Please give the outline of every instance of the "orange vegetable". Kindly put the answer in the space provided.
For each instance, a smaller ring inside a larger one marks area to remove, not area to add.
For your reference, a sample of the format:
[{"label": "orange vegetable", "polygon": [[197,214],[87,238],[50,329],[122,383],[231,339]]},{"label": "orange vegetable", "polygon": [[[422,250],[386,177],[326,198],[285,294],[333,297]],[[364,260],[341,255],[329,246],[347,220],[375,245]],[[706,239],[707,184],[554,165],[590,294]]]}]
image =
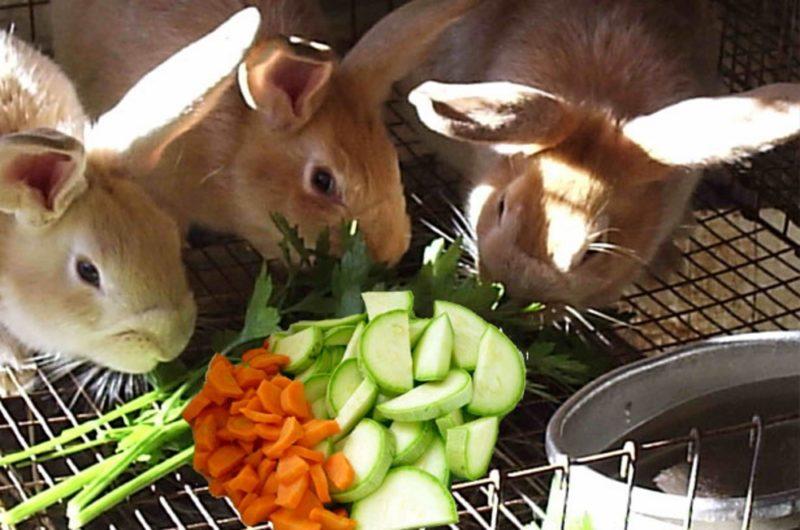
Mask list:
[{"label": "orange vegetable", "polygon": [[260,382],[264,380],[267,376],[265,372],[249,366],[243,365],[239,365],[234,370],[234,376],[240,387],[244,389],[255,388],[259,386]]},{"label": "orange vegetable", "polygon": [[331,501],[329,490],[327,477],[321,465],[314,465],[310,467],[310,475],[315,492],[319,499],[324,503],[330,503]]},{"label": "orange vegetable", "polygon": [[275,460],[264,459],[258,466],[257,470],[260,480],[264,481],[271,475],[277,464]]},{"label": "orange vegetable", "polygon": [[287,449],[284,455],[289,456],[295,455],[300,457],[311,463],[321,463],[325,460],[325,456],[322,452],[309,449],[305,447],[297,445],[293,445]]},{"label": "orange vegetable", "polygon": [[205,452],[210,452],[214,450],[218,447],[216,421],[213,415],[209,414],[205,414],[199,418],[195,426],[193,433],[196,449]]},{"label": "orange vegetable", "polygon": [[305,519],[308,519],[311,511],[317,508],[323,508],[323,506],[319,499],[308,489],[304,494],[299,504],[293,511],[295,516]]},{"label": "orange vegetable", "polygon": [[321,524],[299,518],[290,510],[280,509],[271,515],[271,521],[274,527],[274,530],[321,530]]},{"label": "orange vegetable", "polygon": [[272,414],[261,412],[254,411],[248,408],[241,409],[241,414],[250,420],[257,423],[279,424],[283,421],[283,417],[277,414]]},{"label": "orange vegetable", "polygon": [[217,437],[221,440],[225,442],[232,442],[237,441],[237,438],[226,428],[228,427],[224,427],[216,431]]},{"label": "orange vegetable", "polygon": [[243,449],[235,445],[225,445],[216,449],[209,458],[208,463],[208,471],[212,478],[218,478],[234,469],[237,465],[243,461],[246,455]]},{"label": "orange vegetable", "polygon": [[193,459],[193,468],[197,471],[201,473],[205,472],[207,470],[208,460],[212,451],[203,451],[196,448],[194,452]]},{"label": "orange vegetable", "polygon": [[230,413],[236,415],[240,415],[245,408],[250,404],[250,400],[244,397],[243,399],[233,402],[230,407]]},{"label": "orange vegetable", "polygon": [[311,417],[310,408],[305,397],[305,392],[303,382],[295,380],[290,383],[281,393],[281,405],[283,409],[287,414],[295,416],[302,419],[306,419]]},{"label": "orange vegetable", "polygon": [[257,395],[262,406],[266,412],[283,416],[284,412],[281,406],[281,388],[270,382],[265,380],[259,386],[257,390]]},{"label": "orange vegetable", "polygon": [[279,483],[278,479],[277,474],[273,473],[269,475],[262,488],[262,495],[271,494],[277,494]]},{"label": "orange vegetable", "polygon": [[255,443],[253,442],[247,442],[239,440],[238,441],[238,445],[244,450],[247,455],[252,454],[255,448]]},{"label": "orange vegetable", "polygon": [[247,456],[245,460],[245,464],[252,466],[254,468],[258,468],[258,467],[264,459],[264,454],[260,451],[254,451]]},{"label": "orange vegetable", "polygon": [[322,508],[314,508],[309,515],[309,519],[322,525],[322,530],[355,530],[357,525],[355,521],[349,519],[345,516],[343,517],[335,513]]},{"label": "orange vegetable", "polygon": [[309,465],[301,458],[297,456],[288,456],[290,457],[283,458],[278,462],[276,474],[280,483],[285,484],[293,482],[302,475],[309,471]]},{"label": "orange vegetable", "polygon": [[182,412],[183,417],[188,423],[192,423],[194,419],[198,417],[203,410],[211,404],[211,400],[206,396],[199,392],[187,405]]},{"label": "orange vegetable", "polygon": [[287,484],[279,483],[277,492],[276,503],[280,506],[291,509],[296,509],[308,489],[309,481],[308,474],[304,473],[293,481]]},{"label": "orange vegetable", "polygon": [[256,424],[254,428],[257,435],[265,440],[272,441],[277,441],[280,435],[282,428],[281,426],[276,425]]},{"label": "orange vegetable", "polygon": [[347,518],[350,516],[349,515],[346,509],[341,507],[334,510],[332,512],[341,517]]},{"label": "orange vegetable", "polygon": [[269,352],[264,348],[256,348],[246,351],[242,356],[242,360],[244,363],[248,363],[256,356],[266,354]]},{"label": "orange vegetable", "polygon": [[235,416],[230,416],[226,426],[227,430],[238,440],[246,442],[254,442],[258,437],[254,429],[255,425],[252,421],[244,416],[237,415]]},{"label": "orange vegetable", "polygon": [[246,409],[254,412],[265,413],[265,411],[258,397],[256,396],[249,400],[248,404]]},{"label": "orange vegetable", "polygon": [[340,432],[341,430],[338,424],[335,420],[325,420],[313,419],[303,424],[304,435],[298,444],[304,447],[311,448],[316,446],[326,439]]},{"label": "orange vegetable", "polygon": [[211,361],[206,377],[206,383],[216,392],[224,397],[237,399],[243,396],[244,392],[237,382],[233,374],[233,367],[229,360],[218,354]]},{"label": "orange vegetable", "polygon": [[211,401],[214,405],[220,406],[224,405],[228,399],[227,397],[221,394],[213,387],[209,385],[207,385],[202,389],[201,394]]},{"label": "orange vegetable", "polygon": [[282,355],[265,353],[251,357],[251,358],[247,361],[251,368],[260,369],[278,368],[289,365],[291,361],[289,357]]},{"label": "orange vegetable", "polygon": [[289,417],[284,423],[279,438],[271,445],[264,448],[265,455],[269,458],[277,458],[281,456],[286,449],[302,437],[304,433],[301,424],[293,417]]},{"label": "orange vegetable", "polygon": [[274,495],[266,495],[257,498],[244,509],[241,515],[243,523],[249,526],[255,526],[260,524],[266,522],[270,514],[274,512],[278,507],[275,501],[276,499]]},{"label": "orange vegetable", "polygon": [[224,488],[225,482],[219,479],[212,479],[209,483],[209,492],[212,496],[216,498],[220,498],[224,496],[225,490]]},{"label": "orange vegetable", "polygon": [[282,375],[276,375],[271,382],[275,385],[282,389],[286,388],[290,383],[291,385],[292,380]]},{"label": "orange vegetable", "polygon": [[246,464],[234,478],[227,482],[227,486],[232,490],[241,491],[248,493],[253,493],[260,484],[260,479],[255,469]]},{"label": "orange vegetable", "polygon": [[204,411],[203,415],[210,415],[214,418],[216,427],[218,429],[225,427],[229,416],[228,410],[223,406],[213,406]]},{"label": "orange vegetable", "polygon": [[254,493],[248,493],[240,503],[236,507],[241,515],[259,496]]},{"label": "orange vegetable", "polygon": [[354,471],[350,463],[342,452],[338,452],[329,457],[323,466],[324,470],[330,481],[334,486],[340,490],[345,490],[352,485],[355,477]]}]

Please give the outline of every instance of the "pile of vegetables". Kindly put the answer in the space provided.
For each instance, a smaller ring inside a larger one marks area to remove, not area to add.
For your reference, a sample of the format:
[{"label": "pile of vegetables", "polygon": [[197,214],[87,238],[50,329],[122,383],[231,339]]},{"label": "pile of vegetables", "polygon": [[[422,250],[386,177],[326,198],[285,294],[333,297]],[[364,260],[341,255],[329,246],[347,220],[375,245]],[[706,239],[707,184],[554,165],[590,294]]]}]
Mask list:
[{"label": "pile of vegetables", "polygon": [[[152,374],[153,390],[119,405],[104,415],[60,432],[57,437],[21,451],[0,456],[1,467],[21,466],[82,453],[92,454],[96,462],[0,513],[0,523],[11,527],[54,505],[65,502],[69,528],[81,528],[150,484],[192,462],[212,479],[211,490],[245,501],[246,491],[214,483],[208,446],[196,452],[194,440],[206,398],[217,407],[236,406],[240,415],[260,425],[262,449],[278,431],[266,420],[278,422],[266,406],[248,408],[264,380],[275,386],[301,385],[314,421],[328,422],[322,432],[333,433],[333,419],[340,430],[314,447],[293,443],[291,453],[307,463],[315,497],[324,502],[320,471],[310,472],[322,452],[327,464],[336,453],[329,478],[331,500],[353,505],[352,517],[367,521],[388,509],[399,509],[393,491],[410,489],[421,494],[415,505],[429,517],[452,520],[456,510],[446,488],[450,473],[467,478],[484,475],[492,452],[499,418],[512,409],[525,389],[547,397],[546,388],[525,378],[523,357],[493,323],[533,343],[525,356],[531,374],[544,374],[549,381],[579,383],[592,375],[573,339],[541,332],[535,306],[519,307],[502,299],[502,289],[460,272],[461,249],[457,243],[447,248],[441,240],[427,248],[420,270],[408,280],[371,262],[362,235],[350,227],[340,237],[341,257],[332,256],[325,234],[311,250],[281,218],[274,221],[284,234],[283,275],[276,289],[265,269],[258,277],[240,332],[221,332],[214,345],[215,365],[233,366],[234,379],[246,395],[253,387],[241,388],[260,382],[245,405],[245,397],[218,405],[204,392],[208,379],[220,376],[206,361],[191,369],[180,362],[164,365]],[[250,351],[262,349],[266,338],[275,365],[269,371],[240,360]],[[388,287],[410,291],[366,296],[366,316],[362,292],[386,291]],[[294,458],[283,475],[285,480],[302,465]],[[248,471],[233,484],[243,486],[254,478]],[[507,372],[515,378],[498,386],[496,377]],[[353,467],[353,484],[347,482],[345,460]],[[252,511],[253,520],[266,509],[262,500]],[[263,476],[278,474],[277,469],[260,468]],[[281,430],[289,421],[289,414],[280,418]],[[286,332],[279,330],[280,323],[291,324]],[[292,380],[273,371],[280,367]]]}]

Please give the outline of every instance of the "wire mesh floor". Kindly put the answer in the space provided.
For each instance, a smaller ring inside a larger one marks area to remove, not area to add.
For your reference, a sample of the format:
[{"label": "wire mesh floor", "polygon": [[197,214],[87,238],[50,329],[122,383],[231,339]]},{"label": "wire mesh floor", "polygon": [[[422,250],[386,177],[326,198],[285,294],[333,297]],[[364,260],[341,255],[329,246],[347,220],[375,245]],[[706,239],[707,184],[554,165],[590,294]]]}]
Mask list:
[{"label": "wire mesh floor", "polygon": [[[795,144],[757,159],[748,167],[736,167],[709,178],[698,194],[695,229],[685,244],[683,268],[668,279],[648,278],[632,289],[620,306],[632,315],[629,326],[615,328],[612,343],[620,360],[659,353],[677,345],[712,336],[749,331],[800,328],[800,149]],[[730,89],[736,91],[774,81],[800,81],[800,0],[721,0],[724,28],[719,67]],[[92,524],[91,528],[230,529],[242,527],[230,505],[207,494],[203,479],[187,468],[134,496],[127,505],[119,506]],[[261,260],[245,243],[226,240],[193,248],[185,257],[202,316],[195,345],[202,348],[213,330],[237,325]],[[19,385],[20,397],[0,400],[0,451],[14,450],[52,437],[64,429],[98,415],[99,407],[78,384],[74,374],[53,383],[37,369],[38,384],[32,392]],[[496,470],[486,481],[454,487],[461,518],[458,528],[492,528],[493,505],[498,505],[496,528],[520,528],[543,515],[552,469],[500,482]],[[459,204],[457,176],[435,161],[402,117],[398,101],[387,104],[387,122],[400,154],[412,216],[451,226],[452,212],[442,199]],[[498,471],[529,470],[546,464],[543,445],[545,425],[557,406],[528,395],[521,405],[504,421],[493,465]],[[102,455],[89,451],[69,458],[0,473],[0,502],[8,506],[93,462]],[[46,1],[13,2],[0,0],[0,14],[15,13],[0,20],[16,20],[21,34],[38,38],[47,46],[48,32],[38,27]],[[342,18],[361,27],[377,13],[392,6],[393,1],[348,2],[350,9],[370,7],[368,15],[352,11]],[[55,508],[21,528],[66,528],[63,509]],[[416,255],[433,234],[418,222],[411,254]]]}]

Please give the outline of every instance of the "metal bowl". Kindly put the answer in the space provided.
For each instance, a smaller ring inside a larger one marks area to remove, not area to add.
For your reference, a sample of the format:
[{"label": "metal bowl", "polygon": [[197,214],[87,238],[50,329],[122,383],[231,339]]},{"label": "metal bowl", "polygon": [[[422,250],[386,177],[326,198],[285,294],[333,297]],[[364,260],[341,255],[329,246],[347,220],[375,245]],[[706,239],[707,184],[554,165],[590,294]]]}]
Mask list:
[{"label": "metal bowl", "polygon": [[[546,449],[551,464],[616,448],[621,440],[638,427],[663,417],[681,405],[713,393],[748,385],[800,376],[800,332],[769,332],[714,339],[679,349],[670,354],[637,362],[609,373],[586,386],[569,399],[550,420],[546,434]],[[573,466],[569,473],[566,527],[618,530],[624,529],[628,495],[627,485],[610,473],[591,466]],[[632,491],[628,528],[632,530],[649,530],[683,528],[688,508],[687,496],[666,493],[637,485]],[[756,497],[753,504],[751,529],[797,528],[800,520],[800,484],[780,491]],[[720,498],[698,496],[694,499],[692,520],[694,529],[740,529],[745,506],[744,490],[740,496]],[[546,528],[560,528],[565,491],[561,481],[554,481]],[[786,466],[800,466],[800,461],[786,461]],[[693,426],[686,424],[684,434]],[[703,461],[701,448],[700,469]]]}]

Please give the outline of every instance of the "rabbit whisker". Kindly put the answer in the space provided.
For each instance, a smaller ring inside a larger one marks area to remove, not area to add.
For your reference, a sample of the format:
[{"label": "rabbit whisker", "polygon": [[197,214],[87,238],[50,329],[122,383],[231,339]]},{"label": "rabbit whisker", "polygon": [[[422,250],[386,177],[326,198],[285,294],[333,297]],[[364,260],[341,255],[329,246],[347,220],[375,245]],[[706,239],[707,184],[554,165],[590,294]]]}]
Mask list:
[{"label": "rabbit whisker", "polygon": [[436,235],[444,239],[449,243],[454,243],[454,239],[451,235],[447,234],[441,229],[431,222],[423,218],[419,219],[423,225]]},{"label": "rabbit whisker", "polygon": [[599,310],[595,309],[588,309],[586,312],[591,315],[600,319],[614,324],[619,326],[624,327],[635,330],[636,326],[627,322],[625,322],[606,314]]}]

